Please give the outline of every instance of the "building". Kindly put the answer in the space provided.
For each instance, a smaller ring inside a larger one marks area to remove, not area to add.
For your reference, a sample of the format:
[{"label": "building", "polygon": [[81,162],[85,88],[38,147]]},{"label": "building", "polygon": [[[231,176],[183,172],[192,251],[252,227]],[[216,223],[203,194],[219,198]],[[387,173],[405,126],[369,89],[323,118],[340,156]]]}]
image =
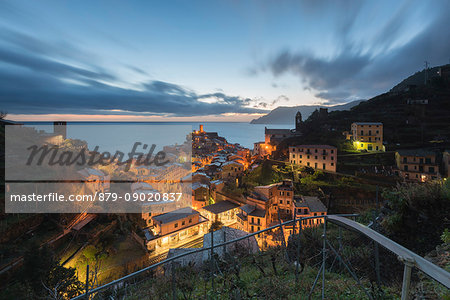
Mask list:
[{"label": "building", "polygon": [[204,207],[199,212],[210,221],[210,223],[218,221],[225,225],[230,225],[236,223],[236,216],[238,212],[239,214],[239,209],[240,205],[235,203],[228,200],[224,200]]},{"label": "building", "polygon": [[209,204],[210,195],[209,186],[205,184],[198,182],[193,182],[191,188],[192,186],[192,207],[195,209],[199,209]]},{"label": "building", "polygon": [[422,149],[412,149],[410,150],[398,150],[396,153],[397,176],[398,175],[406,180],[425,182],[430,180],[437,179],[439,175],[439,167],[436,161],[436,153],[434,152]]},{"label": "building", "polygon": [[246,198],[246,205],[239,207],[240,211],[237,215],[237,228],[249,232],[258,231],[281,221],[286,221],[292,219],[292,206],[294,195],[292,181],[288,180],[281,182],[265,186],[257,186],[251,194]]},{"label": "building", "polygon": [[289,163],[297,165],[311,167],[315,169],[319,169],[325,171],[336,172],[337,158],[337,148],[333,146],[325,145],[300,145],[296,146],[289,146]]},{"label": "building", "polygon": [[186,207],[152,217],[154,226],[148,241],[147,242],[147,248],[152,251],[158,252],[158,251],[166,249],[171,246],[176,246],[183,242],[187,242],[194,238],[204,236],[202,235],[208,231],[207,223],[207,219],[201,216],[199,212],[188,207]]},{"label": "building", "polygon": [[253,154],[261,158],[269,156],[276,150],[278,144],[285,139],[295,136],[301,135],[301,129],[303,124],[302,119],[302,114],[298,111],[295,117],[295,129],[270,129],[265,126],[265,142],[260,142],[254,143],[254,147]]},{"label": "building", "polygon": [[443,164],[444,176],[445,178],[449,178],[450,176],[450,150],[445,150],[443,153]]},{"label": "building", "polygon": [[240,211],[237,215],[237,222],[238,220],[237,228],[244,231],[249,232],[255,232],[267,228],[266,210],[262,206],[255,203],[250,203],[252,204],[247,204],[241,207],[240,206]]},{"label": "building", "polygon": [[227,162],[226,162],[222,165],[221,176],[222,179],[234,179],[240,176],[244,171],[244,166],[243,164],[236,161],[229,161]]},{"label": "building", "polygon": [[354,122],[351,126],[351,130],[353,143],[356,150],[363,151],[385,151],[385,148],[383,144],[383,124],[379,122]]},{"label": "building", "polygon": [[78,174],[80,174],[85,182],[86,186],[93,192],[109,192],[110,188],[110,175],[108,175],[104,173],[100,170],[91,168],[85,168],[83,169],[78,171]]},{"label": "building", "polygon": [[[293,203],[293,216],[296,219],[308,217],[318,216],[322,216],[327,214],[327,209],[319,199],[320,198],[309,196],[296,196]],[[322,217],[317,219],[302,220],[302,227],[308,227],[315,226],[323,223]]]}]

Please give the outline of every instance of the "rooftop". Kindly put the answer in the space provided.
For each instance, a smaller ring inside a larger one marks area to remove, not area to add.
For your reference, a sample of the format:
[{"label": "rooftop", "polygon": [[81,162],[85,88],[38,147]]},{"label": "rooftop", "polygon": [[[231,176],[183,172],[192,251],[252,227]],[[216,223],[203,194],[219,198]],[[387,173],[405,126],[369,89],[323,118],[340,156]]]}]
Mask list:
[{"label": "rooftop", "polygon": [[431,151],[424,149],[405,149],[403,150],[397,150],[400,156],[412,156],[421,157],[428,156],[432,156],[437,155],[432,151]]},{"label": "rooftop", "polygon": [[238,207],[241,205],[239,205],[227,200],[223,200],[225,201],[221,201],[214,204],[203,207],[203,209],[210,212],[214,214],[218,214]]},{"label": "rooftop", "polygon": [[265,128],[265,134],[291,134],[291,129],[273,129]]},{"label": "rooftop", "polygon": [[302,207],[307,206],[311,212],[325,212],[328,210],[327,209],[323,203],[319,200],[319,198],[312,196],[301,196],[303,197],[296,198],[295,206],[298,207]]},{"label": "rooftop", "polygon": [[361,125],[383,125],[383,123],[379,122],[355,122],[352,124]]},{"label": "rooftop", "polygon": [[195,215],[200,213],[196,211],[189,207],[179,209],[166,213],[153,217],[153,220],[159,222],[163,224],[170,223],[178,220],[183,219],[189,216]]},{"label": "rooftop", "polygon": [[328,145],[299,145],[295,146],[291,146],[288,148],[310,148],[327,149],[338,149],[334,146]]}]

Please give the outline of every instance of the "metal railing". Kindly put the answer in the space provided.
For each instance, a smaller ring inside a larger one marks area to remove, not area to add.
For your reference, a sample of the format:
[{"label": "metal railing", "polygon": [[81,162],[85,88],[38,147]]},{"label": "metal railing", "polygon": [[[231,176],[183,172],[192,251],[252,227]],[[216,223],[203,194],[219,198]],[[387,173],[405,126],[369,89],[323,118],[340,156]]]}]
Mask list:
[{"label": "metal railing", "polygon": [[[214,249],[226,246],[273,230],[280,229],[282,234],[285,226],[292,225],[294,235],[298,223],[298,236],[300,237],[302,233],[302,225],[304,220],[315,219],[323,219],[323,223],[322,246],[323,248],[321,253],[322,259],[320,268],[309,293],[310,298],[319,280],[320,275],[322,275],[322,285],[321,298],[325,299],[325,289],[326,281],[325,277],[327,261],[328,257],[327,253],[333,253],[339,262],[350,274],[369,299],[375,298],[368,289],[363,286],[360,279],[349,262],[339,250],[334,247],[327,236],[327,227],[331,224],[335,224],[339,226],[339,235],[340,237],[342,228],[361,234],[376,244],[375,259],[375,269],[378,279],[380,276],[378,250],[378,245],[395,254],[404,267],[401,292],[401,299],[405,300],[409,297],[411,285],[411,275],[413,268],[416,268],[424,273],[447,288],[450,288],[450,273],[384,236],[368,227],[348,218],[356,218],[358,214],[343,214],[339,215],[328,215],[322,216],[304,217],[287,221],[247,235],[217,244],[214,243],[214,238],[211,238],[211,246],[192,250],[169,258],[101,286],[91,289],[86,284],[86,290],[83,294],[71,299],[90,299],[91,296],[106,290],[117,287],[131,279],[135,278],[157,268],[172,262],[172,276],[174,276],[173,271],[173,263],[181,258],[206,251],[210,252],[212,258],[214,255]],[[299,271],[297,262],[295,270],[296,279],[298,279]],[[173,289],[173,299],[176,299],[175,283],[173,278],[174,291]],[[297,251],[297,257],[300,256],[300,247],[298,244]],[[214,290],[214,277],[211,277],[211,283]]]}]

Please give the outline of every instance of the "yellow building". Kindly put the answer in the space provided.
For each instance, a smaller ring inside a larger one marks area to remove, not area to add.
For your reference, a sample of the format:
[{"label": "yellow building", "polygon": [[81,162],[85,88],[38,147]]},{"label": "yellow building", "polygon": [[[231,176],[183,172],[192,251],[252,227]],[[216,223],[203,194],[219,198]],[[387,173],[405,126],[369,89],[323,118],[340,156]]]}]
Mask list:
[{"label": "yellow building", "polygon": [[289,147],[289,163],[297,165],[311,167],[315,169],[323,170],[332,172],[336,172],[337,156],[337,148],[333,146],[325,145],[300,145]]},{"label": "yellow building", "polygon": [[385,148],[383,144],[383,124],[379,122],[354,122],[351,126],[351,131],[353,143],[355,148],[360,151],[385,151]]}]

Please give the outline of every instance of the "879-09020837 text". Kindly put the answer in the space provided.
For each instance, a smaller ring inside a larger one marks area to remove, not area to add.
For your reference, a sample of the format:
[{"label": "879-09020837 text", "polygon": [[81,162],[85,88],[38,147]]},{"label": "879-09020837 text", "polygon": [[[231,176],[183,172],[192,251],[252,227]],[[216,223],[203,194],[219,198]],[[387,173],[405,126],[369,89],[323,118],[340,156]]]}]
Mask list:
[{"label": "879-09020837 text", "polygon": [[183,193],[161,193],[157,192],[139,193],[125,193],[122,195],[118,193],[104,192],[96,192],[93,194],[79,194],[66,196],[58,193],[38,194],[14,194],[10,195],[10,202],[28,202],[32,201],[41,202],[82,202],[99,201],[104,202],[122,200],[129,202],[170,202],[179,201],[182,197]]}]

